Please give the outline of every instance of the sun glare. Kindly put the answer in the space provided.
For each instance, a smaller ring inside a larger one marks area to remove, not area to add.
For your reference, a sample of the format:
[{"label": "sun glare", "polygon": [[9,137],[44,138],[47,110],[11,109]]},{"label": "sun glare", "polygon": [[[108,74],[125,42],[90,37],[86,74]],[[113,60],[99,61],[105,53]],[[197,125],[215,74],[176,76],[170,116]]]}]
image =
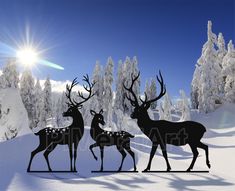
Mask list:
[{"label": "sun glare", "polygon": [[28,67],[30,67],[34,65],[38,60],[38,55],[37,53],[34,49],[30,48],[26,48],[19,50],[17,53],[17,57],[19,62],[24,65]]}]

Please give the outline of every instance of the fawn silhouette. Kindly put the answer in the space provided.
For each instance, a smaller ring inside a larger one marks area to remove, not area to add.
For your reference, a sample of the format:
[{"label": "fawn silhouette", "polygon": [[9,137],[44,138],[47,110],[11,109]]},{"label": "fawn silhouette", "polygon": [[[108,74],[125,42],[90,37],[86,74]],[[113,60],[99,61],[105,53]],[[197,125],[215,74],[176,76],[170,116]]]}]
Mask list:
[{"label": "fawn silhouette", "polygon": [[103,110],[101,109],[99,113],[94,112],[96,111],[90,110],[90,114],[94,116],[92,121],[91,124],[90,134],[95,143],[91,145],[89,147],[96,161],[97,159],[93,151],[94,146],[95,147],[100,147],[101,159],[101,164],[100,171],[103,171],[103,164],[104,150],[104,146],[110,146],[115,145],[122,156],[122,160],[119,168],[118,171],[121,171],[124,160],[126,156],[126,154],[125,150],[130,154],[133,160],[134,166],[134,171],[136,171],[135,156],[134,152],[131,150],[130,145],[130,138],[134,138],[135,137],[127,132],[123,131],[113,132],[104,130],[98,126],[100,125],[98,124],[105,125],[104,119],[102,114]]},{"label": "fawn silhouette", "polygon": [[[76,167],[77,149],[79,142],[83,136],[84,130],[84,123],[83,118],[79,110],[82,108],[82,104],[87,101],[93,96],[92,89],[95,83],[90,83],[88,75],[86,75],[82,80],[88,84],[88,86],[83,85],[84,89],[88,92],[87,98],[80,92],[78,92],[78,96],[80,97],[82,101],[78,102],[71,98],[71,94],[72,88],[78,84],[76,77],[70,86],[67,83],[66,87],[67,91],[66,96],[68,99],[67,106],[68,104],[68,110],[62,114],[65,117],[72,117],[73,121],[71,125],[67,127],[63,128],[45,128],[34,134],[38,136],[40,142],[38,147],[33,151],[32,151],[27,171],[30,172],[31,163],[34,156],[41,151],[45,150],[44,154],[48,167],[49,171],[53,171],[52,170],[49,163],[48,156],[56,147],[58,145],[68,145],[69,149],[70,157],[70,171],[76,172]],[[74,165],[71,164],[74,156]],[[74,145],[74,150],[73,148]]]},{"label": "fawn silhouette", "polygon": [[137,97],[133,90],[133,86],[135,81],[140,77],[140,71],[137,76],[132,75],[132,82],[129,88],[122,84],[127,91],[126,97],[134,108],[134,110],[130,117],[133,119],[137,119],[137,123],[141,131],[149,138],[152,143],[152,147],[149,160],[147,167],[144,171],[149,171],[151,167],[151,163],[154,155],[157,149],[158,145],[160,145],[161,149],[167,165],[167,171],[171,171],[171,167],[169,163],[166,148],[166,144],[178,146],[189,144],[193,154],[193,158],[191,163],[187,171],[191,171],[198,156],[198,152],[197,148],[201,148],[205,150],[206,156],[206,163],[209,169],[210,167],[209,157],[208,150],[208,146],[200,141],[207,129],[201,124],[193,121],[177,122],[173,122],[162,120],[151,120],[149,116],[147,111],[152,103],[160,99],[166,92],[166,88],[160,71],[159,70],[160,78],[157,75],[157,80],[160,84],[161,90],[158,96],[153,99],[149,100],[145,92],[145,101],[140,98],[141,104],[139,104]]}]

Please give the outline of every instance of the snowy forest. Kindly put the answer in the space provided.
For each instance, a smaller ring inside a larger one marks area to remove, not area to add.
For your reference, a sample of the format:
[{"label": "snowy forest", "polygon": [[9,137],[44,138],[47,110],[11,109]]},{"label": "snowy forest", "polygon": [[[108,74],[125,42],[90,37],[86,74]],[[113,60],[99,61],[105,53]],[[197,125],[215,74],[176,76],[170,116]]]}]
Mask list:
[{"label": "snowy forest", "polygon": [[[223,103],[235,103],[235,51],[231,39],[226,49],[224,36],[219,32],[218,38],[212,31],[212,23],[208,20],[208,30],[207,34],[208,38],[207,42],[203,45],[201,57],[198,59],[192,81],[191,101],[187,96],[185,92],[179,89],[180,98],[176,101],[172,102],[168,93],[164,96],[163,100],[158,103],[153,103],[149,109],[149,113],[152,118],[174,121],[173,113],[180,113],[181,118],[177,121],[191,120],[191,109],[195,109],[203,113],[208,113],[213,111]],[[93,74],[89,76],[95,84],[94,88],[95,96],[90,99],[81,109],[84,119],[85,125],[89,126],[91,122],[90,108],[96,111],[103,109],[106,123],[106,127],[116,130],[123,130],[128,127],[126,125],[133,108],[130,103],[126,98],[126,92],[122,84],[130,85],[132,76],[139,73],[137,56],[132,58],[128,57],[123,61],[115,63],[110,56],[104,66],[98,60],[94,66]],[[45,80],[35,79],[29,68],[20,74],[17,68],[16,60],[12,59],[8,59],[7,63],[2,69],[2,73],[0,77],[0,89],[13,88],[19,90],[22,101],[27,112],[29,127],[32,131],[43,128],[47,126],[62,127],[69,123],[71,119],[63,118],[62,113],[67,110],[67,97],[65,96],[66,86],[63,93],[52,92],[51,82],[49,77]],[[154,98],[157,94],[157,86],[155,78],[151,78],[144,82],[138,81],[133,88],[137,95],[143,96],[144,92],[140,92],[140,83],[145,84],[145,90],[144,90],[149,99]],[[12,129],[5,134],[5,139],[9,139],[17,135],[17,129]],[[117,67],[117,74],[114,73],[114,67]],[[76,99],[76,92],[74,92],[74,99]],[[1,112],[1,117],[5,114]]]},{"label": "snowy forest", "polygon": [[219,33],[218,36],[212,32],[212,22],[208,20],[208,28],[207,35],[208,39],[206,43],[203,45],[201,57],[198,59],[193,77],[192,84],[191,100],[192,104],[192,108],[197,109],[201,112],[207,113],[212,112],[222,104],[227,103],[235,103],[235,53],[234,46],[231,39],[226,47],[225,41],[222,33]]}]

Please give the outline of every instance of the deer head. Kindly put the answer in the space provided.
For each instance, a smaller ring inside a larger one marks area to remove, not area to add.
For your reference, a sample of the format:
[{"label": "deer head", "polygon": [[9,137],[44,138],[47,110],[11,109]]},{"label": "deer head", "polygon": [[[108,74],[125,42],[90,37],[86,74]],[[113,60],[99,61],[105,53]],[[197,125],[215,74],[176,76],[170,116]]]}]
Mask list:
[{"label": "deer head", "polygon": [[70,116],[71,117],[75,117],[78,112],[80,112],[77,110],[82,108],[84,103],[96,94],[92,93],[92,88],[94,87],[95,83],[91,83],[89,80],[89,76],[87,75],[85,76],[83,76],[83,81],[87,83],[87,85],[83,85],[83,87],[88,93],[89,94],[85,97],[82,92],[78,91],[78,97],[82,99],[80,100],[82,101],[78,102],[71,98],[71,94],[73,87],[75,87],[78,83],[76,78],[72,81],[71,85],[66,84],[66,90],[67,90],[65,94],[68,99],[67,106],[68,104],[68,110],[62,114],[64,115],[62,116],[66,117]]},{"label": "deer head", "polygon": [[153,99],[149,100],[145,91],[145,98],[144,100],[139,97],[141,103],[140,105],[136,95],[133,90],[133,86],[135,82],[139,78],[140,74],[140,71],[137,76],[134,76],[132,73],[132,82],[130,87],[129,88],[124,85],[126,84],[123,84],[124,88],[129,92],[129,95],[126,95],[126,97],[130,102],[133,107],[134,107],[134,111],[132,112],[131,117],[133,119],[138,119],[148,115],[147,111],[152,103],[160,99],[166,92],[166,88],[164,83],[163,78],[160,71],[159,72],[160,79],[158,76],[156,76],[161,88],[161,90],[158,96]]},{"label": "deer head", "polygon": [[102,114],[103,114],[103,109],[101,109],[99,113],[97,113],[93,110],[90,110],[91,115],[94,116],[93,118],[93,122],[94,121],[98,124],[105,125],[105,123],[104,118]]}]

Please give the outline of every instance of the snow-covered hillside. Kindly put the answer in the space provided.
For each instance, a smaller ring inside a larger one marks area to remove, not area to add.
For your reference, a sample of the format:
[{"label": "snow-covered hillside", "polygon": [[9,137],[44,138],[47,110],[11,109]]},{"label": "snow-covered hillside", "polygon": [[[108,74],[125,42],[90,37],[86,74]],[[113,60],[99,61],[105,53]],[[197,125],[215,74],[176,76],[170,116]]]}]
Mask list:
[{"label": "snow-covered hillside", "polygon": [[12,88],[6,88],[4,89],[0,89],[0,141],[3,140],[10,139],[18,134],[19,131],[27,131],[28,127],[28,120],[27,113],[21,99],[20,94],[18,89]]},{"label": "snow-covered hillside", "polygon": [[[235,121],[231,115],[235,112],[235,106],[224,106],[212,113],[204,116],[195,113],[194,117],[208,126],[203,142],[209,145],[209,154],[212,167],[209,173],[160,173],[156,174],[152,173],[145,174],[140,172],[146,168],[151,147],[150,141],[144,135],[140,134],[136,135],[131,141],[131,146],[136,154],[138,173],[112,173],[108,174],[102,173],[91,173],[92,170],[98,170],[100,166],[100,161],[95,161],[89,150],[89,145],[94,142],[90,139],[89,131],[89,127],[86,127],[85,133],[79,145],[78,152],[77,169],[79,173],[27,173],[26,171],[31,151],[37,147],[38,143],[38,137],[31,133],[19,136],[11,140],[0,143],[0,190],[51,190],[55,191],[68,190],[72,191],[77,190],[151,190],[207,190],[235,190],[235,167],[234,163],[235,151]],[[173,170],[186,170],[192,159],[192,155],[189,146],[180,147],[168,146],[169,161]],[[58,146],[49,156],[51,166],[53,170],[69,170],[69,154],[67,146]],[[117,170],[122,159],[115,147],[105,148],[104,159],[104,170]],[[159,148],[152,164],[152,170],[166,170],[166,165],[160,149]],[[42,152],[34,157],[32,165],[32,170],[47,170],[46,163]],[[208,170],[205,161],[205,156],[204,151],[199,149],[199,156],[194,166],[194,170]],[[127,156],[124,162],[123,170],[132,170],[133,164],[130,156]],[[99,149],[94,149],[95,153],[99,156]],[[220,118],[220,116],[229,116],[228,118],[224,117]]]}]

